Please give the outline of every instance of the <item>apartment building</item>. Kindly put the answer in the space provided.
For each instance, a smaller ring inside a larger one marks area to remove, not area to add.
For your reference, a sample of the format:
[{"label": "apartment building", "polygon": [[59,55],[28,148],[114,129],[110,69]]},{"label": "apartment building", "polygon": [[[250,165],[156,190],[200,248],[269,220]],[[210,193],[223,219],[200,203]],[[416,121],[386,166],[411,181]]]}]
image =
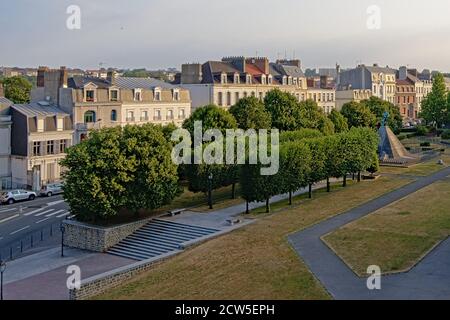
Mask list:
[{"label": "apartment building", "polygon": [[313,78],[307,78],[307,99],[315,101],[318,105],[325,113],[329,114],[332,110],[336,108],[336,91],[334,87],[334,83],[329,76],[320,76],[319,79]]},{"label": "apartment building", "polygon": [[336,91],[336,109],[337,111],[341,111],[343,105],[352,101],[359,102],[370,99],[372,95],[372,90],[370,89],[349,89],[347,90],[342,90]]},{"label": "apartment building", "polygon": [[59,70],[44,70],[38,77],[38,88],[32,92],[32,101],[46,101],[55,102],[62,110],[71,115],[74,125],[74,143],[78,143],[85,138],[90,130],[104,127],[123,126],[130,124],[137,125],[147,123],[152,123],[164,125],[171,123],[181,126],[182,122],[191,114],[191,100],[189,91],[159,80],[148,78],[139,78],[117,77],[114,71],[109,71],[106,79],[95,77],[78,76],[68,77],[64,67]]},{"label": "apartment building", "polygon": [[176,83],[182,87],[189,90],[191,95],[193,109],[210,104],[215,104],[222,107],[227,108],[233,105],[242,98],[252,96],[263,99],[267,92],[275,88],[291,93],[300,101],[307,99],[307,85],[306,78],[301,68],[301,64],[299,60],[279,60],[274,63],[270,63],[268,59],[263,57],[226,57],[219,61],[208,61],[202,64],[197,63],[189,64],[183,64],[181,73],[178,77]]},{"label": "apartment building", "polygon": [[337,82],[337,90],[352,90],[356,89],[361,90],[372,90],[372,96],[374,96],[395,104],[396,84],[396,75],[397,71],[388,67],[381,67],[375,63],[373,66],[359,65],[355,68],[341,71],[339,66],[337,66],[338,71]]},{"label": "apartment building", "polygon": [[5,98],[3,94],[3,88],[0,83],[0,190],[10,189],[12,187],[11,176],[11,129],[12,121],[10,113],[10,107],[12,104],[12,102]]},{"label": "apartment building", "polygon": [[39,103],[21,104],[16,104],[11,106],[11,116],[12,120],[11,135],[11,169],[12,183],[13,187],[28,188],[34,190],[39,190],[41,186],[50,183],[60,181],[63,170],[58,162],[66,156],[66,149],[72,145],[73,141],[73,126],[71,116],[54,105],[48,102],[37,102]]}]

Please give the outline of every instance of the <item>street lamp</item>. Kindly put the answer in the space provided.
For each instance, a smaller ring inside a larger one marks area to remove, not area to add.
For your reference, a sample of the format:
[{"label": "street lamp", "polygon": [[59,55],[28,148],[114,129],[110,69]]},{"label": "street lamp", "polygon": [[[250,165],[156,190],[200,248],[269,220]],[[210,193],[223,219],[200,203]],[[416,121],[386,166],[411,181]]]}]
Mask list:
[{"label": "street lamp", "polygon": [[62,222],[60,226],[61,236],[61,257],[64,257],[64,239],[65,227]]},{"label": "street lamp", "polygon": [[208,177],[208,199],[209,209],[213,209],[212,200],[212,185],[213,175],[211,172]]},{"label": "street lamp", "polygon": [[0,300],[3,300],[3,274],[6,269],[6,262],[2,260],[0,260]]}]

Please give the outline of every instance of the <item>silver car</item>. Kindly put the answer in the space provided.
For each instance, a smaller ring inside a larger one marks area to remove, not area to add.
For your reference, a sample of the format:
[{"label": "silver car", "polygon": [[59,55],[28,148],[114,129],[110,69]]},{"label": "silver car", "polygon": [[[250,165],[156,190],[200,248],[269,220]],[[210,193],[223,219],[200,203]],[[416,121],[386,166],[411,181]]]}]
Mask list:
[{"label": "silver car", "polygon": [[19,189],[15,190],[5,191],[0,191],[0,203],[12,204],[19,201],[28,200],[34,200],[37,196],[35,192]]},{"label": "silver car", "polygon": [[41,197],[42,196],[45,196],[50,197],[54,195],[63,193],[63,188],[62,190],[63,184],[61,183],[52,183],[54,184],[49,184],[45,186],[42,187],[39,193]]}]

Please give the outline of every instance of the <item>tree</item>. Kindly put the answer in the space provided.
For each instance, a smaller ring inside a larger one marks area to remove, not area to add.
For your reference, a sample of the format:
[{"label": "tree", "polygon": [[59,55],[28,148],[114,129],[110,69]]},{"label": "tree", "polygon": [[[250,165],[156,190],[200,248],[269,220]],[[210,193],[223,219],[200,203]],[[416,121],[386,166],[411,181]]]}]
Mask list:
[{"label": "tree", "polygon": [[369,108],[363,104],[359,103],[355,101],[351,101],[351,102],[344,104],[340,113],[347,119],[348,127],[374,127],[376,123],[375,115],[371,112]]},{"label": "tree", "polygon": [[292,141],[297,141],[305,139],[315,138],[322,137],[323,135],[319,130],[303,128],[295,131],[286,131],[281,133],[280,136],[280,143],[282,143]]},{"label": "tree", "polygon": [[313,184],[317,183],[327,178],[327,172],[325,167],[326,163],[325,142],[326,138],[322,137],[317,138],[306,139],[305,142],[308,146],[311,153],[311,162],[309,174],[307,178],[309,189],[309,198],[312,198],[312,188]]},{"label": "tree", "polygon": [[333,135],[335,132],[335,128],[333,122],[324,114],[323,114],[320,119],[319,122],[319,130],[325,135]]},{"label": "tree", "polygon": [[64,196],[72,211],[80,221],[91,221],[106,220],[117,215],[120,208],[126,208],[137,214],[140,209],[155,209],[171,201],[179,193],[177,167],[171,160],[171,144],[165,139],[160,127],[149,124],[142,126],[134,126],[106,128],[92,132],[87,140],[68,149],[66,158],[61,161],[61,165],[68,169],[65,173]]},{"label": "tree", "polygon": [[226,129],[232,129],[237,128],[237,123],[233,115],[226,110],[217,106],[213,105],[206,105],[208,106],[201,107],[195,110],[189,118],[184,121],[183,126],[186,129],[193,135],[194,131],[194,121],[202,121],[202,125],[203,133],[210,129],[220,129],[224,135]]},{"label": "tree", "polygon": [[333,109],[329,115],[328,117],[332,122],[334,125],[334,129],[336,133],[340,133],[348,131],[348,126],[347,119],[339,112],[334,109]]},{"label": "tree", "polygon": [[289,142],[284,144],[280,149],[280,169],[281,171],[279,181],[279,193],[289,193],[289,205],[292,205],[292,193],[308,185],[308,179],[311,169],[311,152],[307,144],[301,141],[294,142]]},{"label": "tree", "polygon": [[5,97],[10,100],[16,104],[22,104],[30,102],[30,94],[32,85],[26,78],[19,76],[14,76],[16,77],[11,77],[3,79],[2,82],[3,84]]},{"label": "tree", "polygon": [[264,104],[260,100],[255,97],[247,97],[240,100],[228,110],[233,115],[237,122],[239,128],[246,130],[251,129],[270,129],[272,121],[270,113],[266,111]]},{"label": "tree", "polygon": [[267,111],[271,114],[272,124],[273,127],[282,131],[290,131],[298,129],[301,127],[301,122],[300,107],[295,96],[286,92],[283,92],[278,89],[273,89],[266,94],[264,101],[265,106]]},{"label": "tree", "polygon": [[426,96],[422,102],[422,109],[420,115],[426,122],[430,124],[435,125],[435,127],[441,127],[445,122],[450,113],[449,114],[448,99],[448,94],[446,89],[445,80],[442,74],[437,74],[433,80],[433,84],[432,91]]},{"label": "tree", "polygon": [[398,107],[391,103],[387,101],[381,99],[377,97],[370,97],[370,99],[362,101],[361,103],[369,108],[369,110],[375,115],[377,123],[381,123],[385,112],[389,112],[388,125],[394,132],[398,134],[402,127],[403,119],[401,115]]}]

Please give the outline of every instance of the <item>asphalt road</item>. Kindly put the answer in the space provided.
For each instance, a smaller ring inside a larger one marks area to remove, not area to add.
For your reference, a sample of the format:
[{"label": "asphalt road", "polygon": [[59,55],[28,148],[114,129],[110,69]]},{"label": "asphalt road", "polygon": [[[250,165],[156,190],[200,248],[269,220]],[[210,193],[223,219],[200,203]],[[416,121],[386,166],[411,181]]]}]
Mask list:
[{"label": "asphalt road", "polygon": [[69,207],[63,200],[61,195],[50,197],[39,197],[32,201],[19,202],[12,205],[0,205],[0,253],[4,254],[5,250],[21,241],[21,240],[30,242],[29,237],[34,233],[35,244],[38,245],[40,238],[40,232],[43,230],[45,238],[49,238],[49,231],[51,225],[55,233],[59,232],[59,223],[70,216]]}]

